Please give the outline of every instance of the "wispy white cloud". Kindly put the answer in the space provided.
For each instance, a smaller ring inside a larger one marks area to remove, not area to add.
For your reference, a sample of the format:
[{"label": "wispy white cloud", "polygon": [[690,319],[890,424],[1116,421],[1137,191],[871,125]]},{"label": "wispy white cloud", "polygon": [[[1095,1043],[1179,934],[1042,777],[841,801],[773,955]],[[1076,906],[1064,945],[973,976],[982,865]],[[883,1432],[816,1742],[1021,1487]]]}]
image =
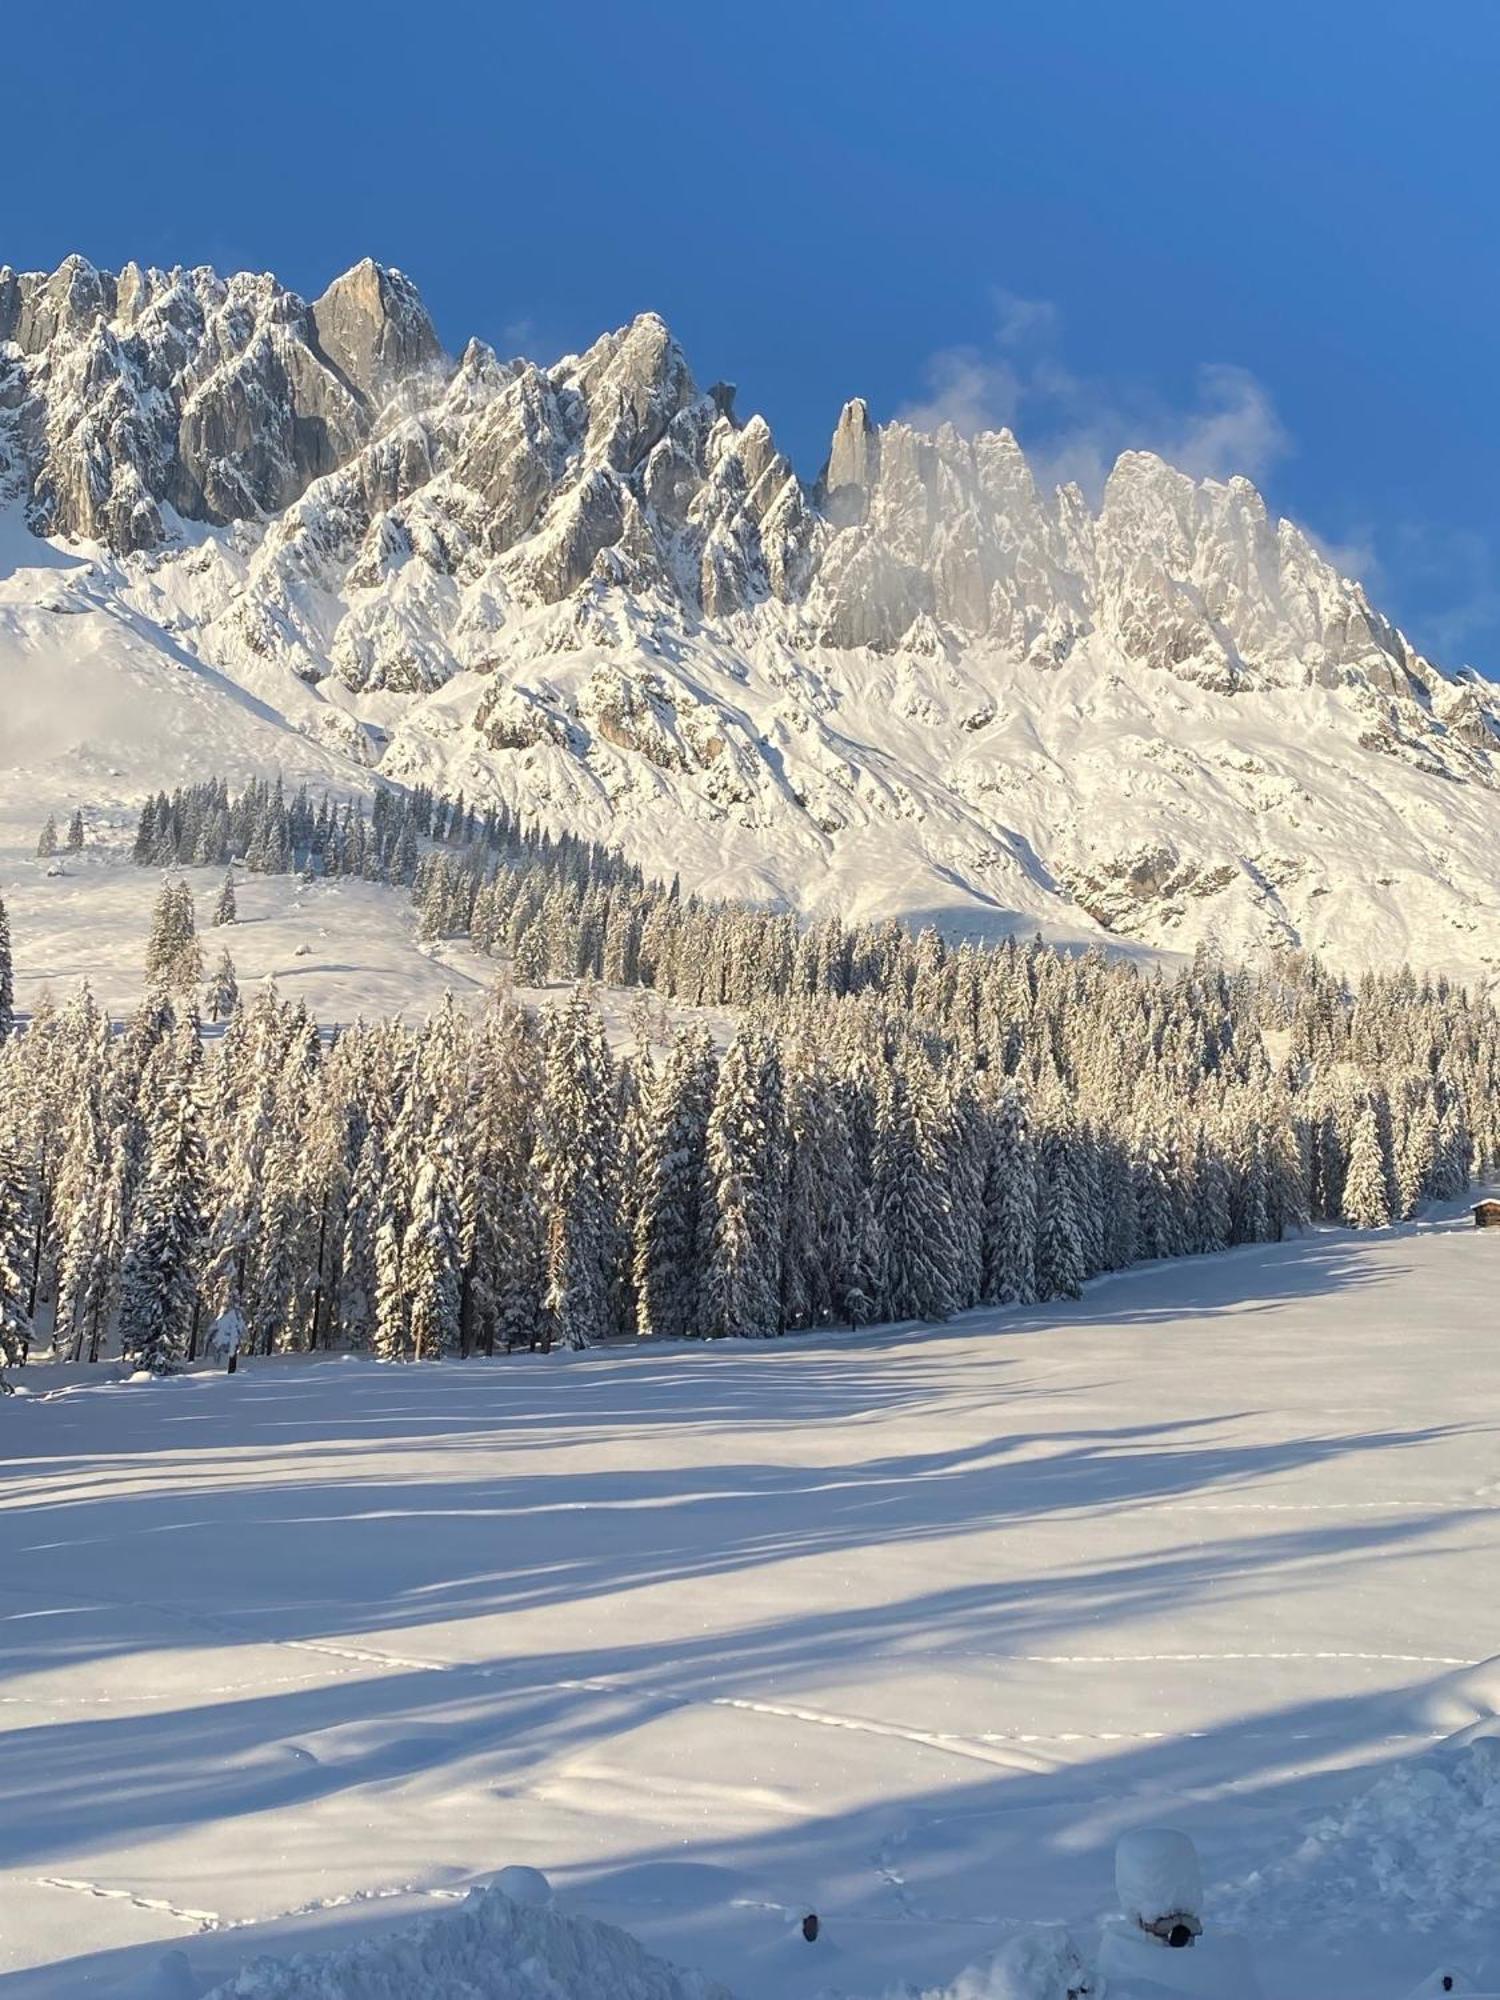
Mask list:
[{"label": "wispy white cloud", "polygon": [[1257,479],[1289,452],[1291,443],[1267,390],[1247,369],[1227,364],[1206,364],[1198,369],[1196,405],[1170,419],[1156,448],[1185,471],[1197,476],[1223,480],[1237,473]]},{"label": "wispy white cloud", "polygon": [[897,412],[901,420],[926,431],[948,423],[965,435],[1007,427],[1021,432],[1039,476],[1049,482],[1075,481],[1095,499],[1115,459],[1128,448],[1153,450],[1194,477],[1225,479],[1237,473],[1259,480],[1292,448],[1269,392],[1248,369],[1224,363],[1205,364],[1196,371],[1190,398],[1173,408],[1141,384],[1114,384],[1077,374],[1061,354],[1062,318],[1055,304],[998,290],[993,296],[994,330],[989,343],[946,348],[933,355],[924,369],[924,393]]},{"label": "wispy white cloud", "polygon": [[1012,426],[1020,410],[1025,386],[1017,370],[1005,359],[968,346],[946,349],[932,356],[924,368],[925,396],[898,409],[897,419],[922,432],[934,432],[949,424],[965,437]]},{"label": "wispy white cloud", "polygon": [[[1247,368],[1219,361],[1200,366],[1174,402],[1142,382],[1086,376],[1066,361],[1062,317],[1054,303],[996,290],[991,334],[983,343],[940,350],[925,364],[922,393],[897,412],[899,419],[927,432],[949,422],[964,436],[1007,427],[1019,434],[1038,482],[1044,486],[1074,482],[1096,505],[1110,471],[1123,450],[1150,450],[1192,477],[1225,480],[1238,473],[1262,484],[1294,447],[1267,387]],[[1449,667],[1479,658],[1500,674],[1500,541],[1482,530],[1357,524],[1330,538],[1298,520],[1298,526],[1340,574],[1358,579],[1377,600],[1388,592],[1416,609],[1413,642]]]},{"label": "wispy white cloud", "polygon": [[1354,578],[1371,591],[1382,588],[1386,580],[1386,569],[1377,550],[1375,530],[1367,525],[1353,527],[1337,538],[1329,538],[1299,520],[1298,526],[1320,555],[1343,576]]},{"label": "wispy white cloud", "polygon": [[966,437],[1011,425],[1036,389],[1041,373],[1052,366],[1043,350],[1056,339],[1059,322],[1058,308],[1051,301],[1028,299],[1000,288],[991,293],[995,319],[993,338],[987,346],[963,345],[940,350],[931,357],[923,370],[925,394],[897,412],[899,419],[922,431],[934,431],[949,423]]}]

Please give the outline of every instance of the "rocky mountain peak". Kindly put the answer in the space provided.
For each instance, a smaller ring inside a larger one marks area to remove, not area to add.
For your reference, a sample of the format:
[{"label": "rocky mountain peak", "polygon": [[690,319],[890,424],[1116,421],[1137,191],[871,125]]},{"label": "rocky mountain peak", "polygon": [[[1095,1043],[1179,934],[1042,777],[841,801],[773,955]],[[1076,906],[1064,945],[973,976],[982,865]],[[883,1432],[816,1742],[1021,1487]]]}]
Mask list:
[{"label": "rocky mountain peak", "polygon": [[834,526],[856,525],[865,518],[871,489],[879,471],[879,434],[871,419],[867,403],[861,398],[853,398],[844,405],[833,434],[828,460],[820,481],[824,509]]},{"label": "rocky mountain peak", "polygon": [[[1451,680],[1425,661],[1298,527],[1274,518],[1249,480],[1197,480],[1147,451],[1122,454],[1094,506],[1075,485],[1047,491],[1013,434],[877,423],[863,398],[843,406],[819,481],[804,486],[761,414],[740,421],[726,384],[702,391],[668,326],[647,312],[551,366],[501,360],[479,340],[449,361],[411,280],[367,258],[308,303],[268,274],[128,266],[112,275],[75,256],[51,273],[0,271],[0,501],[18,498],[35,530],[104,544],[98,571],[144,631],[159,615],[173,659],[192,652],[306,729],[399,777],[445,777],[598,835],[656,841],[670,873],[681,842],[707,883],[733,854],[739,885],[805,900],[815,879],[859,885],[886,870],[884,907],[998,907],[1148,938],[1360,936],[1409,857],[1414,829],[1471,857],[1429,895],[1458,930],[1485,894],[1500,816],[1500,705],[1488,682]],[[1336,837],[1373,882],[1324,882],[1318,842]]]},{"label": "rocky mountain peak", "polygon": [[378,408],[399,381],[439,360],[442,348],[415,285],[400,271],[380,265],[368,257],[334,280],[311,308],[311,322],[318,346],[364,403]]}]

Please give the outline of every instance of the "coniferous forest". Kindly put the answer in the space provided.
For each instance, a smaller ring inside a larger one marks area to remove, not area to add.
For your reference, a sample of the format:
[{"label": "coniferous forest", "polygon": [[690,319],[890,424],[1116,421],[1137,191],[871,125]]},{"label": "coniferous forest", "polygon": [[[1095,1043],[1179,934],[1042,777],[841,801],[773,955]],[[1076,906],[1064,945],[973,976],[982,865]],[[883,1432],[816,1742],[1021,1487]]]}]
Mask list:
[{"label": "coniferous forest", "polygon": [[[426,937],[464,936],[498,962],[494,1001],[476,1016],[447,1004],[425,1023],[320,1024],[266,987],[243,999],[227,949],[206,958],[188,885],[168,874],[144,950],[149,996],[127,1022],[109,1023],[86,990],[14,1022],[10,940],[0,910],[0,1360],[16,1364],[34,1343],[66,1357],[164,1369],[217,1345],[255,1354],[349,1347],[394,1360],[482,1354],[635,1336],[753,1336],[1076,1296],[1086,1278],[1136,1262],[1274,1239],[1314,1218],[1378,1227],[1459,1192],[1496,1159],[1500,1021],[1488,1002],[1406,971],[1349,985],[1293,954],[1252,973],[1201,958],[1177,974],[1025,943],[947,946],[935,931],[816,922],[682,896],[600,846],[525,829],[510,816],[415,792],[379,791],[371,807],[212,780],[144,807],[133,853],[141,866],[220,865],[228,871],[210,910],[217,938],[233,940],[235,870],[360,876],[409,886]],[[632,1045],[612,1050],[591,986],[640,987]],[[685,1010],[701,1004],[736,1010],[726,1047]],[[541,1011],[517,1003],[512,986],[571,985]]]}]

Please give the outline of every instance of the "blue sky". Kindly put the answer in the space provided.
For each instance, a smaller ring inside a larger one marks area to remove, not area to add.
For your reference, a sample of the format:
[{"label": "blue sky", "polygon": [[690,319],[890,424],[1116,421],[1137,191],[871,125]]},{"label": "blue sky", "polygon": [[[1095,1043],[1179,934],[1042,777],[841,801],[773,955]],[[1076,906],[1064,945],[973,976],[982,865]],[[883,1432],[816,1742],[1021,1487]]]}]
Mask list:
[{"label": "blue sky", "polygon": [[924,412],[1011,423],[1047,466],[1092,479],[1121,444],[1156,444],[1206,472],[1239,466],[1366,577],[1375,598],[1442,661],[1500,671],[1500,420],[1494,331],[1500,302],[1500,12],[1492,4],[1317,0],[1225,9],[1201,0],[761,0],[747,9],[712,0],[579,0],[574,6],[261,0],[253,7],[125,8],[86,0],[9,19],[0,262],[49,267],[75,247],[96,260],[268,267],[306,294],[367,252],[414,275],[451,347],[472,333],[547,360],[649,306],[669,318],[702,381],[732,378],[810,477],[845,396],[863,393],[878,413]]}]

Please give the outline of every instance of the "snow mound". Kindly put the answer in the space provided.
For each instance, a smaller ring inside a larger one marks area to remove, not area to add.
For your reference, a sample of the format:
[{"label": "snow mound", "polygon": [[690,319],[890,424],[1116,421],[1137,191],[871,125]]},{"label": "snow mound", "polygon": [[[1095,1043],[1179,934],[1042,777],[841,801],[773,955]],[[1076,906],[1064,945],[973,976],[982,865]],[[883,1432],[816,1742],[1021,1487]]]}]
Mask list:
[{"label": "snow mound", "polygon": [[965,1969],[950,1985],[924,1993],[920,2000],[1090,2000],[1102,1991],[1064,1927],[1051,1925],[1034,1927],[1014,1937],[995,1955]]},{"label": "snow mound", "polygon": [[514,1902],[543,1908],[552,1902],[552,1890],[547,1878],[541,1871],[532,1867],[516,1864],[498,1870],[491,1886],[507,1896]]},{"label": "snow mound", "polygon": [[207,2000],[415,2000],[632,2000],[731,2000],[726,1990],[699,1974],[681,1970],[649,1954],[629,1934],[604,1924],[514,1900],[498,1887],[473,1892],[457,1909],[329,1954],[257,1959],[207,1996]]},{"label": "snow mound", "polygon": [[1314,1823],[1294,1854],[1248,1877],[1228,1895],[1215,1898],[1217,1913],[1244,1928],[1378,1929],[1426,1932],[1446,1928],[1474,1929],[1500,1920],[1500,1735],[1477,1734],[1446,1744],[1429,1756],[1397,1764],[1362,1793]]},{"label": "snow mound", "polygon": [[1202,1908],[1202,1885],[1198,1859],[1191,1840],[1177,1831],[1161,1828],[1141,1828],[1123,1834],[1116,1848],[1116,1887],[1122,1913],[1144,1928],[1174,1917],[1198,1915]]}]

